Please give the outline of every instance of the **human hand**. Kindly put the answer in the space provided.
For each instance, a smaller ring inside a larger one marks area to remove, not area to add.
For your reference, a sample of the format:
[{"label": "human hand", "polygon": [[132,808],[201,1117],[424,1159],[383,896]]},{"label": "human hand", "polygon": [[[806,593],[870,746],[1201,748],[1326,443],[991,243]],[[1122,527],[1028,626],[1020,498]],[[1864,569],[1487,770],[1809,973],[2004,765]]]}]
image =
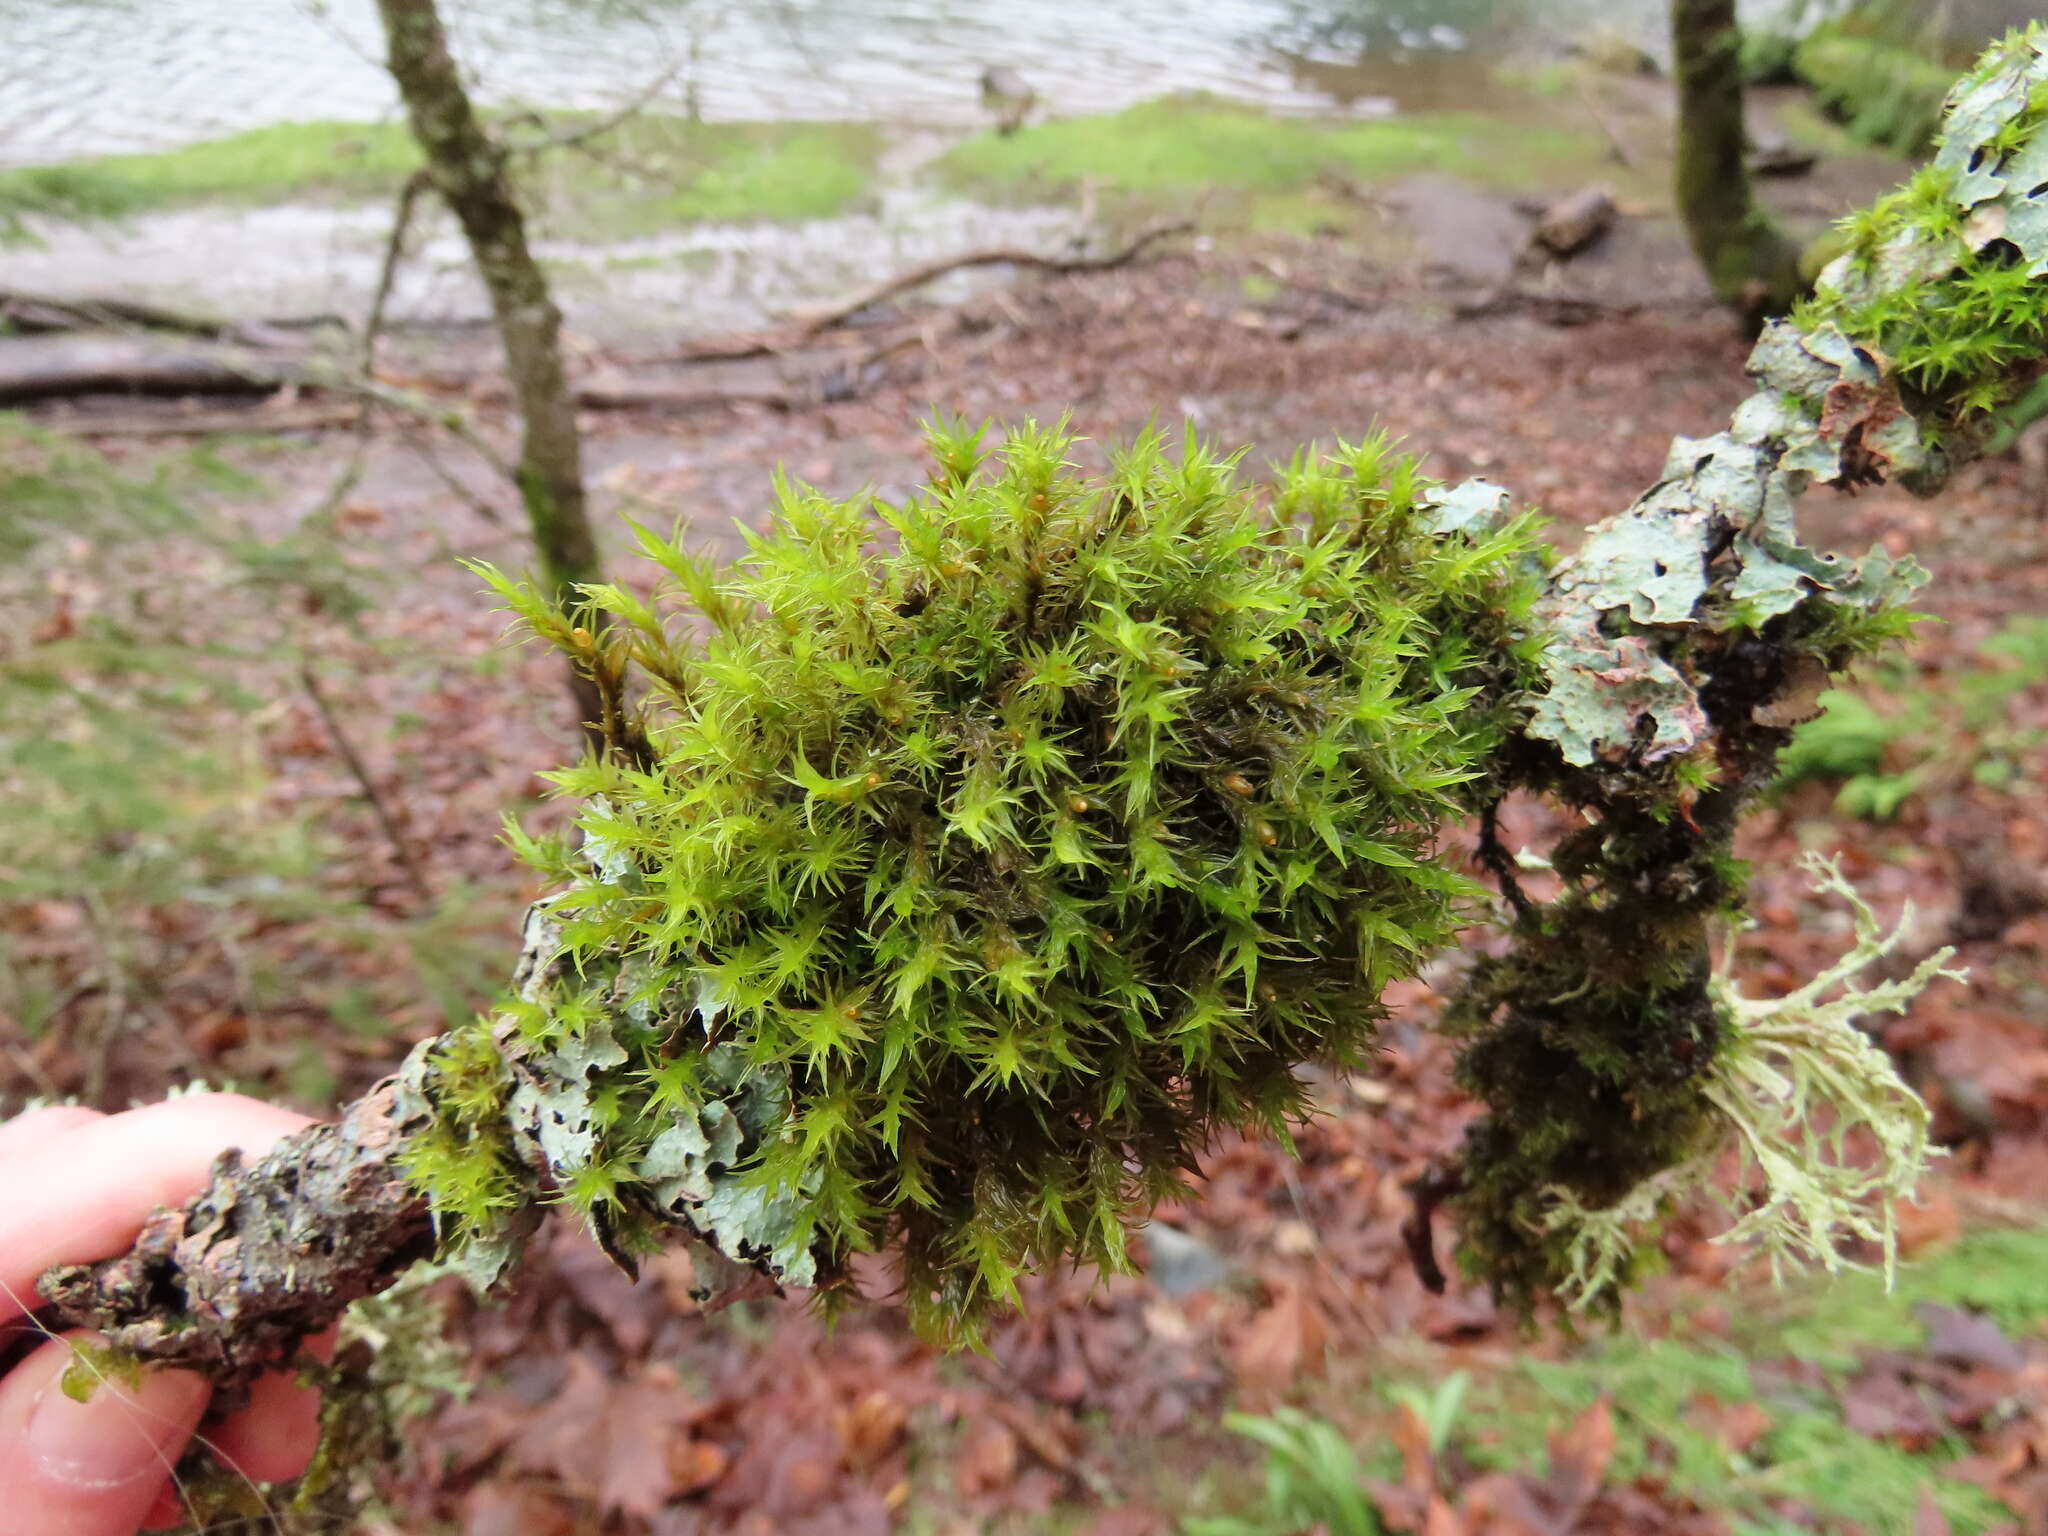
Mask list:
[{"label": "human hand", "polygon": [[[98,1261],[125,1252],[153,1208],[183,1203],[204,1189],[216,1154],[232,1146],[253,1157],[308,1121],[294,1113],[235,1094],[195,1094],[112,1116],[76,1107],[45,1107],[0,1123],[0,1347],[19,1335],[38,1304],[35,1282],[52,1265]],[[96,1337],[76,1333],[44,1342],[0,1377],[0,1523],[11,1536],[120,1536],[176,1524],[181,1507],[170,1475],[205,1413],[211,1390],[202,1377],[183,1370],[151,1370],[135,1385],[104,1379],[84,1404],[65,1396],[59,1382],[75,1355],[66,1340]],[[255,1482],[284,1480],[302,1472],[317,1443],[318,1396],[281,1373],[253,1382],[248,1404],[208,1433],[207,1443],[219,1458]]]}]

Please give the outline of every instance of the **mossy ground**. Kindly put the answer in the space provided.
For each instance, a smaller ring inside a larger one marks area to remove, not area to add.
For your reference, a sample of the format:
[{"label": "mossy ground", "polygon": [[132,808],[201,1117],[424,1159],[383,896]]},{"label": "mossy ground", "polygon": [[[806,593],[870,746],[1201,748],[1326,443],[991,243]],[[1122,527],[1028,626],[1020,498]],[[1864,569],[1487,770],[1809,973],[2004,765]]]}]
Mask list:
[{"label": "mossy ground", "polygon": [[1180,95],[1150,100],[1117,113],[1057,120],[1027,127],[1011,137],[982,136],[962,142],[939,161],[936,174],[948,190],[995,204],[1075,199],[1092,186],[1106,210],[1149,213],[1201,202],[1206,222],[1286,233],[1305,233],[1327,223],[1355,221],[1359,210],[1342,185],[1371,186],[1430,171],[1454,174],[1488,187],[1521,188],[1569,177],[1597,160],[1600,147],[1589,129],[1493,113],[1421,113],[1367,121],[1337,121],[1277,115],[1208,95]]},{"label": "mossy ground", "polygon": [[[783,222],[827,217],[857,208],[870,191],[882,131],[864,124],[703,123],[647,112],[594,137],[590,154],[557,153],[533,158],[527,184],[546,234],[582,237],[626,237],[697,221]],[[104,219],[197,205],[257,206],[297,201],[346,202],[390,199],[421,161],[405,125],[397,120],[378,123],[323,121],[281,124],[162,151],[0,171],[0,216],[42,213],[70,219]],[[544,132],[571,133],[590,124],[593,114],[550,114],[541,127],[524,118],[506,126],[512,142],[537,142]]]}]

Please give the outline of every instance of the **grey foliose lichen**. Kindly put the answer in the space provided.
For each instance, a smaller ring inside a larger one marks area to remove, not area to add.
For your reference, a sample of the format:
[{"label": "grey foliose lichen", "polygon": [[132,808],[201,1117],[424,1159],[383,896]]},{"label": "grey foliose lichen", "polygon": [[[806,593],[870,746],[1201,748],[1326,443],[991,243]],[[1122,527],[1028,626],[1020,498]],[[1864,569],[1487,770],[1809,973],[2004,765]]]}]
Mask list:
[{"label": "grey foliose lichen", "polygon": [[[1875,551],[1859,562],[1822,554],[1801,541],[1793,504],[1816,481],[1849,487],[1888,478],[1925,494],[1938,488],[1951,469],[1951,452],[1925,430],[1877,336],[1856,334],[1854,321],[1884,319],[1881,301],[1944,277],[2003,240],[2030,276],[2048,275],[2048,134],[2037,130],[2048,85],[2048,31],[2038,29],[1997,49],[1958,89],[1934,168],[1942,206],[1901,221],[1871,257],[1844,256],[1823,271],[1812,307],[1768,327],[1747,363],[1757,391],[1737,409],[1729,430],[1706,439],[1676,439],[1662,479],[1627,511],[1597,526],[1559,571],[1539,615],[1554,636],[1544,663],[1548,689],[1536,703],[1527,734],[1555,745],[1568,764],[1653,763],[1689,752],[1704,741],[1708,725],[1687,655],[1698,630],[1753,629],[1813,598],[1868,612],[1900,603],[1926,578],[1918,566]],[[2023,368],[2031,359],[1989,360]]]},{"label": "grey foliose lichen", "polygon": [[1535,703],[1527,734],[1555,744],[1568,764],[1624,760],[1652,763],[1689,752],[1705,740],[1708,722],[1683,655],[1689,629],[1757,628],[1815,595],[1869,610],[1899,603],[1926,578],[1915,562],[1890,560],[1880,549],[1853,563],[1812,549],[1800,539],[1793,504],[1816,479],[1848,484],[1877,473],[1921,473],[1929,466],[1927,453],[1880,360],[1829,325],[1808,333],[1789,320],[1770,325],[1747,363],[1758,390],[1737,409],[1729,430],[1704,439],[1676,438],[1661,479],[1626,512],[1593,528],[1578,552],[1562,562],[1537,614],[1552,636],[1544,664],[1548,689]]}]

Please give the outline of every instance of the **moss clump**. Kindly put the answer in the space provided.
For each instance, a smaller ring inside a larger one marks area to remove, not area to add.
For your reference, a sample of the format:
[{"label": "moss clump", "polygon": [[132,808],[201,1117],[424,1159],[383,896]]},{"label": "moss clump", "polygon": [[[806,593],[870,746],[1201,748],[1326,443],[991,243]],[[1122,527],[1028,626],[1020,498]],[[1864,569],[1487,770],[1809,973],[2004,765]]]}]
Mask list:
[{"label": "moss clump", "polygon": [[1933,162],[1897,191],[1841,223],[1845,250],[1794,320],[1809,332],[1827,324],[1882,352],[1900,381],[1907,402],[1930,439],[1960,432],[1973,442],[1993,430],[1995,413],[2024,394],[2038,371],[2027,366],[2048,350],[2048,305],[2043,302],[2042,272],[2048,265],[2048,218],[2042,214],[2042,157],[2035,142],[2048,118],[2048,83],[2031,82],[2025,63],[2039,46],[2038,34],[2014,34],[1953,87],[1954,114]]},{"label": "moss clump", "polygon": [[[510,1017],[510,1049],[574,1063],[547,1091],[554,1178],[628,1247],[664,1212],[829,1287],[856,1251],[893,1251],[917,1322],[943,1337],[971,1328],[1025,1267],[1074,1260],[1121,1265],[1126,1219],[1175,1187],[1206,1139],[1224,1127],[1283,1128],[1304,1107],[1300,1063],[1353,1061],[1372,1044],[1382,988],[1454,933],[1467,883],[1429,853],[1507,723],[1499,700],[1528,683],[1534,566],[1527,523],[1446,533],[1413,465],[1373,443],[1290,465],[1268,497],[1236,482],[1233,461],[1144,438],[1099,478],[1076,475],[1063,433],[1023,430],[986,460],[973,433],[939,430],[930,488],[893,507],[784,487],[776,520],[737,567],[716,577],[664,540],[647,541],[708,630],[693,648],[653,608],[614,588],[587,589],[616,619],[608,638],[508,587],[534,625],[564,642],[611,687],[630,660],[653,686],[623,753],[564,771],[594,864],[546,908],[563,927],[556,978]],[[685,1190],[707,1158],[743,1188]]]}]

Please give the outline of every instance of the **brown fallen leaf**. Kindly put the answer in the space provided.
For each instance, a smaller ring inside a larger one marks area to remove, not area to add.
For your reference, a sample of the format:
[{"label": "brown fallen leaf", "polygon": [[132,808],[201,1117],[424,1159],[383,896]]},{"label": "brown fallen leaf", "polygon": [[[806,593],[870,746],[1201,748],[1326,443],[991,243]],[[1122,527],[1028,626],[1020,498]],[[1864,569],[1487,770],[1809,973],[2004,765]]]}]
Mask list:
[{"label": "brown fallen leaf", "polygon": [[1319,1371],[1328,1331],[1322,1317],[1298,1286],[1284,1287],[1270,1306],[1251,1321],[1231,1354],[1239,1389],[1255,1397],[1274,1395],[1301,1377]]},{"label": "brown fallen leaf", "polygon": [[972,1425],[954,1461],[953,1478],[957,1492],[969,1497],[1003,1491],[1016,1478],[1021,1460],[1018,1438],[1005,1426],[991,1418],[979,1420]]},{"label": "brown fallen leaf", "polygon": [[669,1454],[670,1444],[695,1419],[698,1409],[670,1372],[652,1369],[624,1382],[606,1377],[585,1353],[569,1356],[567,1373],[557,1397],[519,1432],[508,1448],[505,1461],[511,1469],[551,1474],[570,1490],[594,1500],[608,1511],[650,1518],[675,1492]]},{"label": "brown fallen leaf", "polygon": [[2015,1343],[2004,1335],[1994,1318],[1932,1303],[1923,1303],[1914,1309],[1928,1330],[1927,1353],[1937,1361],[1965,1367],[1983,1366],[1998,1371],[2016,1371],[2025,1364],[2024,1354]]},{"label": "brown fallen leaf", "polygon": [[1079,1530],[1076,1536],[1165,1536],[1172,1528],[1172,1523],[1164,1514],[1149,1504],[1132,1503],[1104,1512]]},{"label": "brown fallen leaf", "polygon": [[1568,1426],[1551,1432],[1548,1489],[1553,1505],[1567,1529],[1579,1519],[1599,1491],[1614,1453],[1616,1433],[1608,1400],[1603,1396]]},{"label": "brown fallen leaf", "polygon": [[577,1536],[578,1526],[573,1510],[563,1501],[539,1488],[515,1483],[491,1482],[474,1489],[465,1501],[462,1536]]},{"label": "brown fallen leaf", "polygon": [[885,1389],[878,1388],[865,1394],[850,1407],[837,1413],[837,1425],[849,1464],[858,1469],[873,1467],[894,1451],[902,1439],[908,1419],[908,1411],[903,1402]]}]

